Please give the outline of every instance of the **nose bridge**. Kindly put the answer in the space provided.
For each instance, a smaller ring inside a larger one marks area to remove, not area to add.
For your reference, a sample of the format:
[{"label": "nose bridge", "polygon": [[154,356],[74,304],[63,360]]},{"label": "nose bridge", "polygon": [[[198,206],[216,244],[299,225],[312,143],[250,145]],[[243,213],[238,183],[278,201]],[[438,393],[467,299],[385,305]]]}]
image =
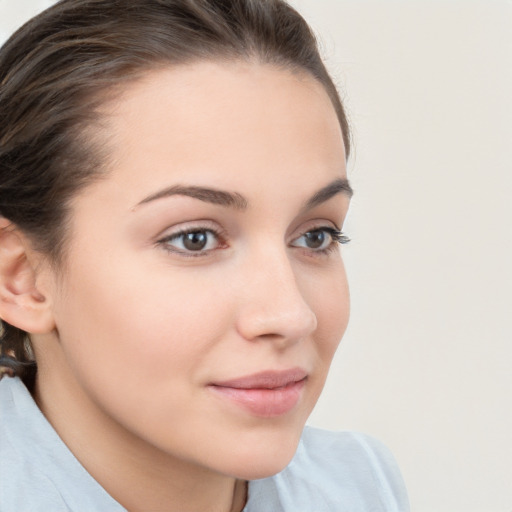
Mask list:
[{"label": "nose bridge", "polygon": [[305,337],[315,330],[317,325],[316,315],[308,303],[299,282],[285,247],[272,247],[268,247],[246,262],[246,277],[239,314],[239,330],[246,339],[253,339],[263,336],[270,336],[290,342],[297,341]]}]

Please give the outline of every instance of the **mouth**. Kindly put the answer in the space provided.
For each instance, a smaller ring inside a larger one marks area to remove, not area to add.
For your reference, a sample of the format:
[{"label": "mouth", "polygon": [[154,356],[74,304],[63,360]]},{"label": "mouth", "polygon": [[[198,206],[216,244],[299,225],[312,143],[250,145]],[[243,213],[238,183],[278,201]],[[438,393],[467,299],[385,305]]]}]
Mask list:
[{"label": "mouth", "polygon": [[281,416],[291,411],[299,402],[308,376],[305,370],[297,368],[281,371],[266,371],[225,381],[215,382],[208,386],[218,397],[258,417],[269,418]]}]

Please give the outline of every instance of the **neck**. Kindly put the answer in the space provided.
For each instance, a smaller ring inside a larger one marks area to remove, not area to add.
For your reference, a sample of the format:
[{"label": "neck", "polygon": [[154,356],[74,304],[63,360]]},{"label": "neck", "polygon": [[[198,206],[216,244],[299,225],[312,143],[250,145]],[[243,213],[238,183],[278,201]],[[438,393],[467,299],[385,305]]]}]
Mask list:
[{"label": "neck", "polygon": [[124,428],[103,412],[87,397],[72,375],[64,375],[55,371],[56,361],[52,359],[52,371],[45,371],[45,364],[40,364],[34,392],[34,396],[39,407],[69,449],[96,481],[117,501],[130,512],[196,512],[201,509],[216,512],[241,512],[246,500],[246,482],[215,472],[186,460],[182,460],[162,451]]}]

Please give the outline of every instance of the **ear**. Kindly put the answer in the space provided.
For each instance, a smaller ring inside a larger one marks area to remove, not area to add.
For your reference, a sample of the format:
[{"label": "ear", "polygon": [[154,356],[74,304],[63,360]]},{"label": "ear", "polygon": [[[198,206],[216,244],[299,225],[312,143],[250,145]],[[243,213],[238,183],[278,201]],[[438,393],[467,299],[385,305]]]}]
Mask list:
[{"label": "ear", "polygon": [[10,324],[23,330],[28,333],[47,333],[55,328],[52,310],[49,299],[38,289],[37,282],[39,266],[35,260],[33,252],[25,236],[7,219],[0,217],[0,318]]}]

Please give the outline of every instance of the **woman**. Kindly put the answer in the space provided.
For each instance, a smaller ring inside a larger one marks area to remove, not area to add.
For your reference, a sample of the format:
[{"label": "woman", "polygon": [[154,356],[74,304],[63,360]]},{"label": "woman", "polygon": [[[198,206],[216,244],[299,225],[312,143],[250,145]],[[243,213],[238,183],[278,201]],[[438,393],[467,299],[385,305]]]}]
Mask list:
[{"label": "woman", "polygon": [[399,473],[386,449],[367,437],[303,428],[322,389],[331,360],[348,322],[349,298],[339,244],[348,241],[341,229],[352,193],[345,171],[351,142],[344,110],[305,21],[281,0],[63,0],[24,26],[6,43],[0,55],[0,215],[0,316],[3,326],[0,437],[0,511],[199,511],[406,511],[407,503]]}]

